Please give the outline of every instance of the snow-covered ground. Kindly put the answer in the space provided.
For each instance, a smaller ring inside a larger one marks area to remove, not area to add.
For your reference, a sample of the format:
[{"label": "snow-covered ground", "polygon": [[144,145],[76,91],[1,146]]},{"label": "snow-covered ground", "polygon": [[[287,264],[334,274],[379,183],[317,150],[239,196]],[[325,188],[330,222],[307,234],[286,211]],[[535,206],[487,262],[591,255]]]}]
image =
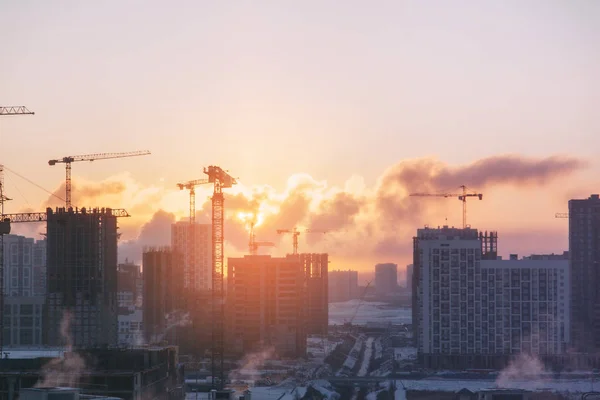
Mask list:
[{"label": "snow-covered ground", "polygon": [[357,338],[353,347],[347,356],[343,365],[341,369],[337,373],[336,375],[339,376],[353,370],[357,362],[360,355],[361,350],[365,340],[365,335],[361,335]]},{"label": "snow-covered ground", "polygon": [[[405,387],[410,390],[432,390],[455,391],[465,388],[474,391],[485,389],[497,388],[496,382],[492,380],[461,380],[439,379],[423,379],[421,380],[408,380],[396,381],[396,387],[401,388]],[[514,380],[503,387],[516,388],[530,390],[539,390],[546,389],[559,392],[581,393],[600,389],[600,382],[593,383],[589,380],[566,380],[554,381],[549,379],[540,381],[524,380],[520,381]]]},{"label": "snow-covered ground", "polygon": [[[408,308],[402,308],[392,307],[384,303],[378,302],[368,302],[364,301],[360,306],[353,322],[356,325],[365,325],[368,323],[381,323],[404,324],[409,324],[412,322],[411,317],[411,310]],[[329,325],[342,325],[351,319],[360,301],[355,299],[346,302],[332,303],[329,304]]]},{"label": "snow-covered ground", "polygon": [[362,363],[357,375],[360,376],[366,376],[368,372],[372,356],[373,348],[373,343],[374,339],[373,337],[369,337],[366,341],[365,346],[365,350],[363,356]]},{"label": "snow-covered ground", "polygon": [[397,360],[415,360],[417,357],[417,348],[413,347],[403,347],[399,348],[394,348],[395,358]]}]

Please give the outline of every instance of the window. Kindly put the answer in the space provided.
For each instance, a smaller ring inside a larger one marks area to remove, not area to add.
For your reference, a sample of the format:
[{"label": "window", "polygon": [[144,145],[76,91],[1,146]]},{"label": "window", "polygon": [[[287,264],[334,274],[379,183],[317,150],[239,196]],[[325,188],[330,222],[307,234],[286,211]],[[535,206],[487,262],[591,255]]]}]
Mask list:
[{"label": "window", "polygon": [[10,246],[10,250],[11,264],[16,265],[18,264],[18,244],[16,243],[11,243]]},{"label": "window", "polygon": [[30,243],[25,243],[23,246],[23,265],[31,265],[31,251],[32,251]]}]

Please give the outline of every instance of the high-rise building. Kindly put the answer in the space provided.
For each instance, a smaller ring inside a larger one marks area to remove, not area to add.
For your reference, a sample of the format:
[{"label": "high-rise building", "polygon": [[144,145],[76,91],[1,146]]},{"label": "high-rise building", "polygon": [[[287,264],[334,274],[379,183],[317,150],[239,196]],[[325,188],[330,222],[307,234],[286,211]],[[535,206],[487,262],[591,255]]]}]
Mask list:
[{"label": "high-rise building", "polygon": [[397,275],[397,264],[389,263],[385,263],[383,264],[377,264],[375,267],[375,290],[378,296],[386,296],[392,294],[398,290]]},{"label": "high-rise building", "polygon": [[413,263],[419,267],[419,278],[415,289],[418,293],[417,333],[419,357],[425,366],[435,368],[498,368],[513,354],[523,353],[545,355],[555,355],[564,352],[570,339],[568,328],[570,323],[569,302],[569,269],[567,260],[492,260],[482,256],[482,243],[476,229],[459,229],[445,227],[441,229],[418,229],[417,258]]},{"label": "high-rise building", "polygon": [[31,238],[15,235],[4,235],[4,292],[5,296],[26,296],[24,297],[32,296],[34,292],[33,269],[32,257],[35,240]]},{"label": "high-rise building", "polygon": [[598,289],[600,285],[600,197],[597,193],[587,199],[569,200],[569,250],[571,270],[572,314],[572,329],[571,334],[574,348],[582,352],[594,352],[600,349],[600,293]]},{"label": "high-rise building", "polygon": [[47,264],[46,250],[47,246],[47,239],[38,240],[33,244],[32,265],[33,287],[33,295],[46,297],[46,288],[47,284],[46,280],[47,270],[46,266]]},{"label": "high-rise building", "polygon": [[199,290],[211,290],[212,286],[212,224],[195,224],[192,226],[188,221],[180,221],[172,224],[171,235],[171,248],[182,255],[184,264],[184,287]]},{"label": "high-rise building", "polygon": [[45,300],[44,296],[45,290],[40,293],[40,289],[36,284],[37,268],[43,261],[43,267],[45,271],[45,259],[37,260],[35,256],[39,250],[45,250],[45,242],[17,235],[4,235],[4,292],[5,296],[3,318],[11,323],[4,323],[3,346],[21,346],[42,345],[43,321],[42,317]]},{"label": "high-rise building", "polygon": [[143,255],[143,322],[145,337],[150,344],[160,342],[164,337],[174,341],[175,327],[168,327],[168,316],[180,310],[184,302],[183,291],[183,260],[181,254],[167,247],[145,249]]},{"label": "high-rise building", "polygon": [[406,268],[406,287],[408,292],[412,292],[413,269],[413,264],[409,264]]},{"label": "high-rise building", "polygon": [[228,258],[227,301],[227,314],[228,328],[226,332],[229,351],[240,354],[272,349],[280,355],[296,357],[305,355],[307,335],[306,330],[306,319],[308,311],[306,297],[307,288],[305,271],[299,255],[288,255],[284,258],[276,258],[266,255],[247,255],[242,258]]},{"label": "high-rise building", "polygon": [[358,295],[358,272],[351,270],[337,270],[333,271],[329,271],[328,283],[329,287],[329,302],[344,302],[356,298]]},{"label": "high-rise building", "polygon": [[307,311],[306,330],[307,334],[327,335],[328,331],[328,254],[304,253],[299,255],[305,272],[306,282],[306,301]]},{"label": "high-rise building", "polygon": [[68,209],[60,208],[55,211],[47,209],[47,323],[47,344],[55,346],[67,343],[61,328],[68,326],[70,339],[75,347],[87,347],[117,344],[117,220],[110,209]]},{"label": "high-rise building", "polygon": [[117,299],[118,303],[118,328],[119,344],[126,345],[134,345],[143,343],[143,312],[142,305],[143,281],[140,266],[128,262],[118,265]]}]

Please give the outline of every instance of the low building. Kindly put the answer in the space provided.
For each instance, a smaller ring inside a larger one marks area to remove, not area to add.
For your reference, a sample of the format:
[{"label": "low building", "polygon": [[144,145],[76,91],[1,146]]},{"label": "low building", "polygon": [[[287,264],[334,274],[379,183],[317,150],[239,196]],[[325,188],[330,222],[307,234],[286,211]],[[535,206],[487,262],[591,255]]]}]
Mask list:
[{"label": "low building", "polygon": [[[19,399],[21,390],[37,387],[44,389],[50,394],[58,387],[76,388],[79,393],[79,400],[87,399],[91,396],[113,397],[125,400],[141,400],[150,398],[160,400],[180,400],[184,398],[183,385],[183,370],[179,366],[177,347],[140,348],[124,350],[114,349],[103,350],[99,349],[71,352],[65,352],[61,358],[0,359],[0,398],[8,400]],[[23,392],[30,395],[36,390]],[[52,400],[49,395],[45,400]],[[43,352],[39,356],[45,356]]]},{"label": "low building", "polygon": [[40,346],[43,344],[43,316],[45,300],[43,296],[7,296],[4,302],[4,312],[2,316],[5,320],[3,342],[4,346],[9,347],[17,347]]}]

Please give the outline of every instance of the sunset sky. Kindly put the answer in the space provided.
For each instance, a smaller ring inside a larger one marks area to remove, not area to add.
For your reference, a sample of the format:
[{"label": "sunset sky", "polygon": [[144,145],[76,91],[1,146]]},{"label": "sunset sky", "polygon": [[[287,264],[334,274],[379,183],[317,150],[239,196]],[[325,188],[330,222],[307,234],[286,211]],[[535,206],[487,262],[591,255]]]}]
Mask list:
[{"label": "sunset sky", "polygon": [[[333,268],[353,268],[369,272],[377,262],[410,263],[411,238],[419,226],[461,225],[461,203],[455,199],[423,199],[406,197],[411,192],[458,192],[462,183],[485,196],[469,203],[468,221],[474,228],[499,231],[500,253],[562,252],[568,248],[567,221],[553,218],[555,212],[566,212],[568,199],[600,192],[600,73],[600,2],[592,0],[416,1],[199,1],[109,1],[95,2],[38,0],[0,3],[0,106],[25,105],[37,114],[30,117],[0,117],[0,163],[49,190],[63,195],[64,165],[48,166],[48,159],[88,153],[151,150],[152,156],[73,164],[75,205],[125,207],[134,217],[121,221],[124,254],[135,258],[141,246],[168,242],[170,221],[187,217],[188,197],[174,186],[179,181],[203,178],[202,167],[213,164],[229,170],[241,183],[229,192],[226,257],[246,252],[247,235],[236,213],[258,211],[264,220],[257,230],[258,239],[278,241],[270,253],[279,256],[291,250],[291,237],[277,238],[276,228],[311,228],[336,230],[328,235],[304,235],[300,251],[329,251]],[[6,170],[7,212],[43,209],[60,201]],[[210,191],[207,186],[197,192],[200,220],[211,209],[205,201]],[[24,226],[14,230],[27,234],[39,233],[40,227]]]}]

